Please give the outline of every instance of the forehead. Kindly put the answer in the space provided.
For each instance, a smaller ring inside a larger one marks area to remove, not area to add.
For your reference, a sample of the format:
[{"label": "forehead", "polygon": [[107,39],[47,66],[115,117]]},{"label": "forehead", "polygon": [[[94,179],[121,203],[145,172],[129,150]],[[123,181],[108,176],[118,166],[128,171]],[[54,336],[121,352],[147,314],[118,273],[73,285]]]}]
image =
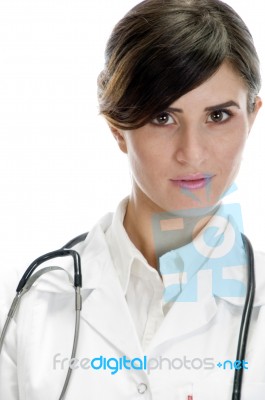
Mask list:
[{"label": "forehead", "polygon": [[185,104],[208,105],[222,103],[232,100],[239,102],[242,106],[247,103],[248,90],[244,81],[239,74],[229,63],[225,62],[221,66],[211,77],[199,86],[177,99],[172,105],[184,106]]}]

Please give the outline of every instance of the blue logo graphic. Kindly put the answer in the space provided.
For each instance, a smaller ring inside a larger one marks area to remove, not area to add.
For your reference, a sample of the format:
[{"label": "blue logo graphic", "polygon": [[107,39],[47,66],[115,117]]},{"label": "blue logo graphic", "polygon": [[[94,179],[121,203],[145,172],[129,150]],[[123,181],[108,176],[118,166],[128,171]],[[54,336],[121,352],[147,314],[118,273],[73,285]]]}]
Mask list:
[{"label": "blue logo graphic", "polygon": [[248,370],[248,362],[244,360],[234,360],[236,361],[229,360],[225,360],[223,363],[219,362],[216,364],[218,367],[218,368],[226,370],[226,369],[235,370],[239,370],[241,369]]},{"label": "blue logo graphic", "polygon": [[[162,213],[154,215],[152,221],[155,246],[159,260],[160,271],[165,282],[170,281],[170,285],[165,283],[164,301],[169,302],[175,301],[184,302],[194,302],[198,300],[198,272],[208,271],[211,275],[211,286],[212,293],[220,297],[241,297],[245,295],[245,286],[234,271],[246,266],[246,258],[241,234],[243,227],[240,204],[223,204],[216,209],[204,208],[178,211],[177,216],[172,213]],[[184,243],[182,247],[167,252],[160,257],[161,251],[167,244],[181,243],[181,238],[185,229],[185,236],[196,237],[188,244]]]}]

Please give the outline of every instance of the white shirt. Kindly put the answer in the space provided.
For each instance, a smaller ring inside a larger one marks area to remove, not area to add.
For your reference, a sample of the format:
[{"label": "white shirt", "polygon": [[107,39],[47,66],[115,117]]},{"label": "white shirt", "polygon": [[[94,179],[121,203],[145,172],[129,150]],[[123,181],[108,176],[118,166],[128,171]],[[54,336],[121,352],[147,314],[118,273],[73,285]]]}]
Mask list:
[{"label": "white shirt", "polygon": [[143,348],[146,349],[164,318],[165,310],[163,310],[163,299],[164,285],[156,269],[150,266],[143,255],[130,240],[124,227],[123,222],[127,206],[128,198],[125,198],[119,205],[113,217],[112,223],[106,233],[106,238],[114,265],[117,271],[123,292],[126,298],[131,315],[136,328],[137,333]]}]

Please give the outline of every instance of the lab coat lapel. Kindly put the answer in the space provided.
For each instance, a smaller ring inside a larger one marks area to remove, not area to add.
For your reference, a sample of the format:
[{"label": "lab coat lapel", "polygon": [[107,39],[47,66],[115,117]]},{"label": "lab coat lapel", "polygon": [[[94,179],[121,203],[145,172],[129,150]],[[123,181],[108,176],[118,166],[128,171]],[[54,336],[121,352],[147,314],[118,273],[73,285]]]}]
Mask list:
[{"label": "lab coat lapel", "polygon": [[[210,322],[217,312],[217,307],[215,296],[224,293],[221,289],[226,288],[227,279],[231,276],[225,276],[225,272],[231,275],[232,266],[244,259],[244,255],[241,236],[233,219],[227,212],[226,207],[220,207],[207,225],[199,234],[194,241],[181,248],[172,251],[163,255],[160,259],[162,270],[162,274],[166,280],[172,274],[176,281],[172,286],[175,291],[175,297],[173,297],[171,292],[166,290],[166,300],[171,299],[175,299],[170,310],[153,341],[154,346],[167,340],[174,338],[179,338],[186,334],[190,334]],[[233,245],[232,249],[226,250],[228,257],[223,249],[224,256],[220,251],[220,243],[223,243],[223,237],[230,238]],[[211,245],[206,245],[205,239],[208,228],[214,229],[218,228],[218,235],[214,234],[209,229],[209,235]],[[184,282],[179,281],[182,272]],[[223,262],[228,268],[223,267]],[[235,231],[236,233],[235,237],[232,235]],[[224,235],[219,235],[221,231]],[[235,286],[240,288],[240,284]],[[234,282],[238,283],[237,278]],[[219,286],[215,283],[218,282]]]},{"label": "lab coat lapel", "polygon": [[[104,231],[99,228],[90,234],[90,240],[86,245],[82,259],[83,268],[84,296],[82,315],[86,322],[95,329],[118,349],[129,357],[133,358],[142,353],[141,347],[127,304],[124,294],[114,268],[112,262],[105,239]],[[165,319],[152,340],[150,347],[154,347],[170,339],[177,339],[207,324],[214,316],[217,310],[216,302],[212,292],[211,276],[208,271],[203,270],[193,277],[194,280],[198,279],[198,300],[194,302],[189,302],[185,301],[186,291],[184,290],[180,295],[177,302],[173,304]]]},{"label": "lab coat lapel", "polygon": [[[105,238],[104,232],[99,229],[95,232],[91,233],[90,241],[86,247],[85,252],[82,258],[83,272],[83,296],[82,319],[94,329],[123,354],[129,358],[133,358],[141,356],[142,352],[139,340],[128,308],[125,296],[123,292],[109,253]],[[92,249],[97,249],[96,253]]]},{"label": "lab coat lapel", "polygon": [[[105,232],[110,224],[112,219],[112,214],[108,214],[98,223],[88,235],[85,241],[73,248],[81,255],[82,277],[82,303],[81,318],[121,352],[130,358],[134,358],[141,355],[141,346],[128,308],[127,303],[114,267],[112,261],[105,238]],[[69,293],[70,296],[74,296],[74,292],[66,274],[60,271],[45,274],[43,278],[39,280],[37,287],[39,291],[58,293]],[[55,263],[62,267],[73,277],[73,263],[71,259],[61,259]]]},{"label": "lab coat lapel", "polygon": [[209,286],[210,284],[210,276],[207,277],[207,271],[200,271],[194,279],[198,279],[198,297],[196,301],[188,301],[184,290],[178,298],[178,300],[173,303],[162,324],[154,337],[153,341],[151,342],[149,350],[171,339],[179,340],[184,336],[193,332],[208,324],[214,317],[217,311],[217,307],[216,300]]}]

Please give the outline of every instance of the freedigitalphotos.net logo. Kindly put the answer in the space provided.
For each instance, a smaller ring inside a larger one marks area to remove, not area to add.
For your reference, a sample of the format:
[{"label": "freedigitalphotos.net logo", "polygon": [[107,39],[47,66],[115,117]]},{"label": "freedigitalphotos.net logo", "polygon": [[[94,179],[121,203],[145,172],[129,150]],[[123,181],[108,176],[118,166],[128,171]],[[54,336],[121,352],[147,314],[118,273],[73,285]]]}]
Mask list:
[{"label": "freedigitalphotos.net logo", "polygon": [[217,367],[225,370],[228,369],[248,369],[248,363],[245,361],[238,361],[226,360],[222,362],[215,362],[213,358],[208,357],[202,358],[198,357],[190,358],[185,355],[181,357],[169,358],[165,357],[149,358],[146,355],[141,358],[137,357],[130,359],[125,356],[119,358],[113,357],[107,358],[102,355],[89,359],[91,358],[62,358],[61,353],[56,353],[53,358],[53,369],[68,369],[69,367],[74,370],[81,368],[85,370],[108,371],[113,375],[114,375],[123,370],[131,371],[134,370],[139,370],[146,371],[148,375],[155,370],[179,370],[183,369],[190,370],[199,370],[203,369],[207,370],[211,370]]}]

